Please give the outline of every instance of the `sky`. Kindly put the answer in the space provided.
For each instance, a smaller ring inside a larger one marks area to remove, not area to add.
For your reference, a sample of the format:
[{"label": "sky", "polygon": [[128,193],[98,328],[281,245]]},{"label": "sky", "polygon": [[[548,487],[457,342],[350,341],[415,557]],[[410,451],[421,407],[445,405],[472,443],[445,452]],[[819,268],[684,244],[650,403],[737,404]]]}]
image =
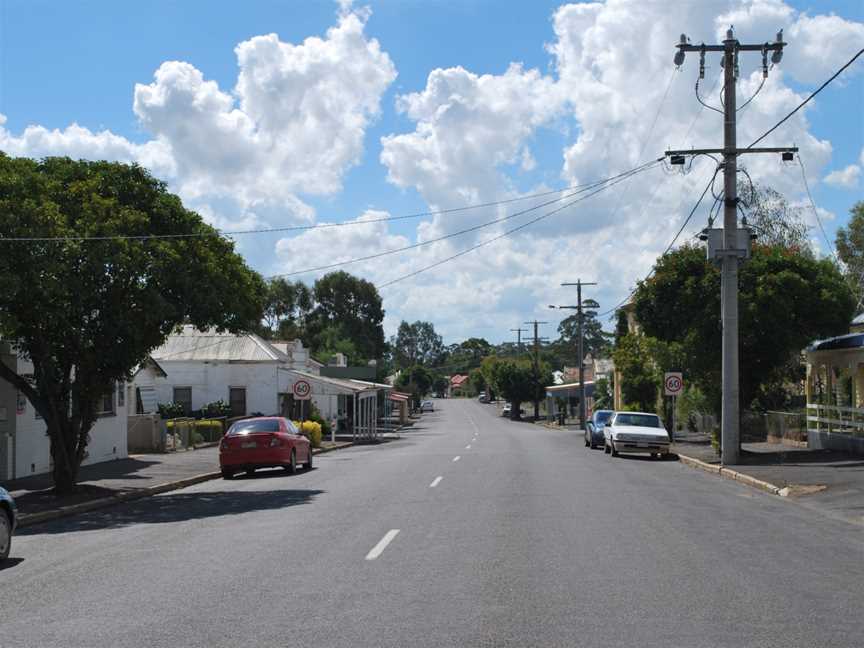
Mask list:
[{"label": "sky", "polygon": [[[715,168],[702,156],[683,171],[659,164],[596,194],[540,194],[615,176],[662,156],[665,149],[722,146],[722,115],[698,104],[694,91],[699,69],[698,55],[689,55],[679,70],[672,61],[681,32],[693,43],[719,43],[730,24],[741,42],[771,42],[781,27],[788,46],[762,87],[761,55],[741,54],[738,104],[759,93],[738,115],[738,143],[744,147],[788,113],[864,46],[864,3],[859,0],[609,0],[591,3],[403,0],[343,2],[156,0],[140,3],[93,0],[0,0],[0,150],[17,157],[59,155],[140,163],[207,220],[225,232],[347,222],[347,226],[233,236],[238,249],[258,272],[312,282],[327,270],[305,271],[420,243],[413,249],[339,266],[378,285],[386,309],[385,332],[393,335],[401,320],[430,320],[449,344],[473,335],[498,343],[526,321],[540,318],[547,336],[568,312],[549,310],[548,304],[573,304],[576,290],[559,284],[579,279],[598,283],[583,293],[612,310],[646,274],[685,221]],[[864,56],[760,145],[800,147],[800,162],[782,163],[777,155],[747,155],[741,162],[755,182],[775,188],[803,210],[818,254],[831,254],[836,228],[844,226],[864,184]],[[699,96],[719,108],[719,59],[709,54]],[[706,225],[713,197],[707,196],[678,240],[688,242]],[[804,169],[817,213],[806,196]],[[391,220],[424,212],[444,213]]]}]

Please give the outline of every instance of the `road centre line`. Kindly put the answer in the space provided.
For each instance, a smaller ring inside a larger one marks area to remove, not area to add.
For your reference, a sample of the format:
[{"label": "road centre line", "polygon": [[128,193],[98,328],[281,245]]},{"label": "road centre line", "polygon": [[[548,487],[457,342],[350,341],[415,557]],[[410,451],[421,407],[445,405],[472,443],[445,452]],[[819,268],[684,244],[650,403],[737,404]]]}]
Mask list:
[{"label": "road centre line", "polygon": [[386,533],[382,539],[369,551],[365,558],[367,560],[374,560],[379,557],[384,550],[400,531],[399,529],[392,529]]},{"label": "road centre line", "polygon": [[458,456],[454,457],[452,461],[455,462],[459,461],[461,457],[462,456],[456,455]]},{"label": "road centre line", "polygon": [[465,449],[467,449],[465,450],[471,449],[471,444],[470,444],[468,445],[467,445]]},{"label": "road centre line", "polygon": [[437,476],[432,482],[429,486],[430,488],[434,488],[440,483],[443,478],[442,476]]}]

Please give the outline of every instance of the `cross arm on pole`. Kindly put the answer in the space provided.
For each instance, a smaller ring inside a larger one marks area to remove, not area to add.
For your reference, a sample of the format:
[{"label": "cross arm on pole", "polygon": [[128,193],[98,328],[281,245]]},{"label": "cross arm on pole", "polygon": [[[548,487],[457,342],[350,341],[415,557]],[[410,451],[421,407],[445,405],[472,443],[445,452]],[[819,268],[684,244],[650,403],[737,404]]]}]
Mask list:
[{"label": "cross arm on pole", "polygon": [[[669,150],[665,151],[665,156],[703,155],[716,154],[723,154],[727,152],[724,148],[713,148],[709,149],[705,149],[695,149]],[[782,153],[787,152],[798,153],[798,147],[764,147],[760,148],[735,148],[734,154],[755,153]]]}]

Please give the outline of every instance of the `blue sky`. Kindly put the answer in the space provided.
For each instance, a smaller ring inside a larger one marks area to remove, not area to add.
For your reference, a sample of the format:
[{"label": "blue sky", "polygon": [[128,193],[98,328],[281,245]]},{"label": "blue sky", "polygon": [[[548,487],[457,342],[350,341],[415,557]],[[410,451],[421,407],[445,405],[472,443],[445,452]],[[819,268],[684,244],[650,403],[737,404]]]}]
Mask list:
[{"label": "blue sky", "polygon": [[[140,146],[155,138],[132,108],[136,84],[152,84],[155,71],[166,61],[186,61],[229,96],[238,80],[237,45],[256,36],[276,33],[282,43],[300,44],[309,36],[322,36],[338,22],[340,9],[335,3],[252,0],[243,3],[152,0],[146,3],[96,1],[0,0],[0,109],[8,137],[19,137],[28,125],[63,131],[73,122],[93,132],[107,131]],[[382,137],[423,131],[424,118],[397,108],[398,96],[424,92],[430,72],[459,66],[474,74],[502,78],[513,61],[563,85],[563,75],[550,48],[559,40],[552,22],[561,2],[453,2],[371,1],[352,10],[372,9],[363,19],[363,37],[376,40],[397,74],[394,81],[380,84],[378,113],[367,115],[358,157],[338,167],[339,188],[309,193],[294,188],[291,195],[313,211],[316,222],[353,219],[369,208],[396,215],[466,203],[466,191],[431,190],[423,180],[393,182],[394,164],[382,164]],[[506,338],[509,320],[542,312],[556,293],[530,286],[516,267],[504,286],[479,287],[492,275],[508,274],[507,263],[482,267],[465,257],[452,263],[464,269],[422,275],[399,293],[383,292],[391,330],[401,317],[433,319],[450,339],[477,333],[492,339]],[[564,186],[568,181],[592,179],[628,168],[613,162],[614,150],[594,166],[583,152],[574,169],[562,166],[562,155],[599,117],[583,115],[578,107],[585,99],[576,88],[569,100],[576,110],[562,109],[541,118],[517,141],[504,145],[496,163],[497,187],[476,183],[477,198],[502,198],[539,188]],[[805,162],[813,176],[813,197],[827,213],[825,224],[831,238],[862,194],[863,178],[845,188],[822,181],[831,172],[864,165],[864,75],[859,61],[854,72],[825,90],[807,113],[806,133],[831,146]],[[329,257],[326,250],[317,250],[314,259],[297,261],[297,248],[286,242],[281,256],[274,248],[279,237],[267,235],[238,242],[251,264],[266,274],[314,265]],[[864,3],[856,0],[810,2],[759,0],[770,11],[791,7],[794,18],[836,15],[853,28],[864,21]],[[661,227],[648,239],[631,226],[631,244],[641,246],[630,271],[602,291],[606,304],[614,303],[650,265],[670,231]],[[199,193],[192,197],[183,177],[167,179],[194,208],[203,205],[219,213],[218,222],[228,228],[249,205]],[[678,2],[688,11],[705,16],[702,23],[681,24],[672,30],[688,32],[694,41],[710,40],[709,17],[752,4],[721,1],[704,3]],[[697,61],[689,59],[675,85],[680,97],[662,106],[673,133],[676,110],[688,116],[696,104],[691,92]],[[450,226],[434,220],[419,227],[416,221],[397,222],[380,234],[381,241],[408,242],[449,231]],[[639,104],[641,119],[649,122],[659,103],[659,95],[637,92],[626,100]],[[297,222],[297,216],[280,207],[270,209],[255,223],[272,227]],[[418,259],[399,254],[399,268],[406,270],[460,249],[459,242]],[[805,74],[783,76],[785,87],[803,96],[818,84]],[[636,37],[617,42],[632,67],[639,67],[642,41]],[[551,227],[536,239],[522,238],[522,249],[542,249],[564,234]],[[672,67],[673,42],[665,43],[669,66],[648,71],[656,86],[664,86]],[[346,241],[340,259],[375,251],[373,242]],[[604,245],[620,235],[598,233],[593,239],[574,239],[558,247]],[[346,269],[376,281],[388,278],[381,266],[354,265]],[[441,312],[411,297],[418,290],[431,290],[437,303],[453,303]],[[699,122],[715,139],[696,143],[719,146],[720,123],[702,115]],[[475,288],[489,296],[490,303],[466,317]],[[623,212],[644,197],[636,186],[627,190]],[[793,200],[802,200],[799,171],[797,188],[791,175],[784,176]],[[666,3],[641,3],[671,23]],[[608,268],[563,267],[587,275],[608,275]],[[594,140],[594,147],[627,148],[628,141]],[[671,143],[653,134],[649,154]],[[535,163],[522,168],[516,150],[529,152]],[[521,251],[515,243],[499,254],[510,259]],[[852,50],[834,52],[832,61],[850,58]],[[32,154],[65,153],[62,145],[56,150],[33,149]],[[408,178],[418,178],[416,168],[400,167]],[[553,268],[568,264],[566,251]],[[614,22],[615,14],[610,8],[605,20]],[[469,120],[463,137],[472,138]],[[682,192],[682,208],[691,206]],[[21,142],[17,152],[29,152]],[[450,301],[453,292],[464,296]]]}]

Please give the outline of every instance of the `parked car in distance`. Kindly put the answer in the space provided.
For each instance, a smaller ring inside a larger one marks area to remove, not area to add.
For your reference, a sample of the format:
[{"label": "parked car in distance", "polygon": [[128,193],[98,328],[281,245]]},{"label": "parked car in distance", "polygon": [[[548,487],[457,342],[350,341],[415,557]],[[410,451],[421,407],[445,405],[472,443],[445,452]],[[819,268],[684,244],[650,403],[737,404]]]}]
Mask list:
[{"label": "parked car in distance", "polygon": [[639,412],[615,412],[612,417],[604,428],[604,452],[616,457],[620,452],[649,454],[659,459],[667,457],[669,453],[670,439],[659,417],[655,414]]},{"label": "parked car in distance", "polygon": [[236,421],[229,429],[220,443],[219,450],[220,471],[225,479],[231,479],[237,471],[252,474],[257,468],[281,467],[291,474],[295,473],[298,463],[302,463],[306,470],[311,470],[313,462],[313,455],[311,442],[306,436],[302,435],[291,421],[283,417],[257,417]]},{"label": "parked car in distance", "polygon": [[17,523],[17,508],[13,498],[4,488],[0,487],[0,562],[4,561],[8,558],[11,548],[11,542]]},{"label": "parked car in distance", "polygon": [[586,428],[584,436],[585,446],[593,449],[604,444],[605,437],[603,431],[605,426],[614,413],[614,410],[596,410],[593,414],[591,418],[586,424]]},{"label": "parked car in distance", "polygon": [[[503,407],[501,414],[501,416],[507,417],[511,417],[512,407],[511,403],[507,402]],[[524,416],[525,412],[523,408],[520,408],[519,413],[520,417]]]},{"label": "parked car in distance", "polygon": [[430,412],[434,411],[434,403],[430,400],[426,400],[421,402],[420,409],[421,412]]},{"label": "parked car in distance", "polygon": [[487,400],[485,391],[481,391],[478,395],[478,400],[481,402],[486,402]]}]

